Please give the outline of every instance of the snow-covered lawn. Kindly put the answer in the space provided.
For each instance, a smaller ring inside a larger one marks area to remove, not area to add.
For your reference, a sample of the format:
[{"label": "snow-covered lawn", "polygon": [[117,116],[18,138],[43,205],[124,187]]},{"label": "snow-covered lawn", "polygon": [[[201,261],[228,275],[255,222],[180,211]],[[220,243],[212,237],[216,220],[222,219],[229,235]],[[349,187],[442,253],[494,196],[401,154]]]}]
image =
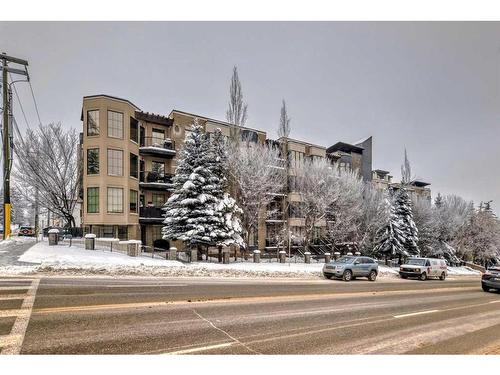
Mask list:
[{"label": "snow-covered lawn", "polygon": [[[321,270],[324,263],[288,263],[282,264],[265,260],[260,263],[244,262],[236,262],[228,264],[197,262],[188,264],[177,261],[170,261],[162,259],[154,259],[147,255],[136,257],[131,257],[121,253],[98,250],[93,251],[74,246],[69,248],[67,245],[51,246],[45,241],[35,245],[19,258],[19,261],[33,264],[26,266],[10,266],[0,267],[0,274],[30,274],[34,273],[79,274],[133,275],[150,276],[193,276],[216,277],[267,277],[316,278],[321,277]],[[398,269],[379,265],[379,278],[398,278]],[[454,268],[449,268],[450,275],[478,275],[478,273],[466,267]]]}]

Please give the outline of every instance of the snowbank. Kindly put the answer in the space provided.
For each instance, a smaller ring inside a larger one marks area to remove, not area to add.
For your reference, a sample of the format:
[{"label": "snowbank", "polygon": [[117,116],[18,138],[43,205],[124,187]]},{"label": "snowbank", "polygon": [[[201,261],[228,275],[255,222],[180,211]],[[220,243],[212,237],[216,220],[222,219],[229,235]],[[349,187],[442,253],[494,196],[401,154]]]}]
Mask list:
[{"label": "snowbank", "polygon": [[[282,264],[265,260],[260,263],[246,262],[238,262],[227,264],[201,262],[188,264],[177,261],[170,261],[162,259],[154,259],[146,255],[131,257],[121,253],[97,250],[85,250],[76,246],[70,247],[65,245],[53,246],[48,246],[47,242],[39,242],[20,257],[19,261],[33,264],[28,266],[14,266],[0,267],[0,274],[31,274],[35,273],[75,275],[86,274],[159,276],[167,276],[180,277],[185,276],[220,277],[311,278],[317,278],[322,276],[323,263],[288,263]],[[398,278],[398,269],[379,265],[379,278]],[[450,268],[450,275],[478,275],[477,271],[472,270],[467,267]]]},{"label": "snowbank", "polygon": [[33,237],[27,237],[21,236],[21,237],[14,235],[12,236],[6,240],[0,240],[0,249],[15,244],[29,242],[33,241],[36,239]]}]

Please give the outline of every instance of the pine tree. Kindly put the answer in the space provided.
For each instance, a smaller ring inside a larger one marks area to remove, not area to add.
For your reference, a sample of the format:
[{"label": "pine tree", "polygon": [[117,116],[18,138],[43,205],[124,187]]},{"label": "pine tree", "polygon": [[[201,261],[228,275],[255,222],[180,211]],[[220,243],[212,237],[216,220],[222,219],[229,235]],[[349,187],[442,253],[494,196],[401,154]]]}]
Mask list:
[{"label": "pine tree", "polygon": [[208,138],[203,132],[202,127],[196,119],[180,153],[179,161],[173,181],[174,192],[164,205],[165,215],[164,227],[162,231],[164,239],[175,240],[181,240],[190,246],[201,244],[212,244],[211,226],[220,221],[215,212],[214,208],[219,200],[213,195],[214,189],[210,183],[211,173],[209,166],[210,158],[210,150]]},{"label": "pine tree", "polygon": [[443,206],[443,199],[440,193],[439,192],[436,198],[435,197],[434,203],[435,207],[439,209],[440,208]]},{"label": "pine tree", "polygon": [[402,243],[403,246],[407,255],[421,255],[418,246],[418,230],[413,219],[412,204],[411,199],[404,185],[402,185],[400,189],[395,194],[394,204],[395,208],[395,213],[399,220],[399,226],[403,234],[404,239]]},{"label": "pine tree", "polygon": [[389,218],[387,224],[380,228],[377,234],[378,240],[373,252],[375,255],[389,257],[399,255],[408,255],[405,250],[403,244],[405,240],[404,235],[400,227],[401,222],[397,214],[394,206],[390,200],[386,197],[386,206],[389,211]]}]

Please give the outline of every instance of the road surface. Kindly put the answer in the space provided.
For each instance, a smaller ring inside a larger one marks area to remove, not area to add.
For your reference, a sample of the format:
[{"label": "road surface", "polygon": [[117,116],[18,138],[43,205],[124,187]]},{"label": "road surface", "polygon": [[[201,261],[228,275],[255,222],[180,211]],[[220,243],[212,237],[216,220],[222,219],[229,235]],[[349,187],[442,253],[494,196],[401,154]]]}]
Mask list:
[{"label": "road surface", "polygon": [[2,353],[51,354],[61,353],[90,354],[133,353],[150,354],[318,354],[413,353],[500,353],[500,294],[482,292],[478,278],[460,278],[438,281],[391,280],[372,282],[357,280],[349,283],[326,280],[262,280],[75,277],[7,278],[0,278],[0,345]]}]

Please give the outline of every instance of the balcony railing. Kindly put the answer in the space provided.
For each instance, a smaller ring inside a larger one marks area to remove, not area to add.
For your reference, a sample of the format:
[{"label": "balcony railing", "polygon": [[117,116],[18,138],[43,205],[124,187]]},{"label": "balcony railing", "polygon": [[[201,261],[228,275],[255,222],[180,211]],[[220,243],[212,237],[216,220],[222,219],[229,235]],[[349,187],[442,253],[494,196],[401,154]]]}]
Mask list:
[{"label": "balcony railing", "polygon": [[169,138],[164,138],[166,139],[155,137],[142,137],[140,140],[140,151],[143,153],[162,154],[168,156],[172,156],[176,154],[175,147],[175,142]]},{"label": "balcony railing", "polygon": [[173,175],[169,174],[167,174],[155,171],[141,171],[140,174],[140,182],[149,183],[162,183],[171,184]]},{"label": "balcony railing", "polygon": [[277,211],[267,211],[266,218],[267,221],[284,221],[284,216],[283,212]]},{"label": "balcony railing", "polygon": [[140,207],[139,210],[139,220],[144,223],[162,223],[164,219],[164,211],[159,207]]}]

